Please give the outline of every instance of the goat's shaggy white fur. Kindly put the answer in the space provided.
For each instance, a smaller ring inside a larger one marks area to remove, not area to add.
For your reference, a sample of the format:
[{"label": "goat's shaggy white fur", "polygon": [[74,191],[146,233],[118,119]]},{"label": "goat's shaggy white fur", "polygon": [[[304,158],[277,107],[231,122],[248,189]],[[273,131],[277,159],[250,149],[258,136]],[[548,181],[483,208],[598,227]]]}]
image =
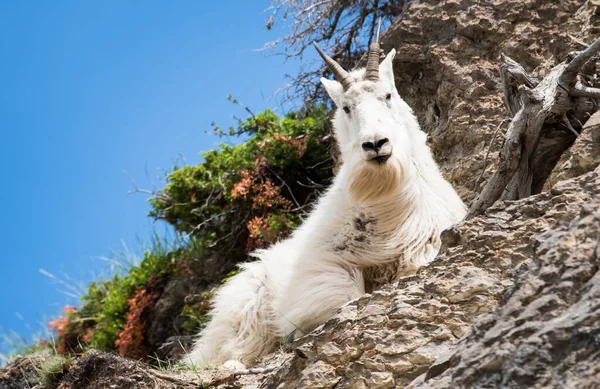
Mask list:
[{"label": "goat's shaggy white fur", "polygon": [[[228,281],[218,292],[215,298],[211,321],[201,334],[189,356],[190,362],[202,366],[234,359],[249,365],[274,348],[279,339],[307,333],[333,316],[343,304],[387,283],[414,272],[417,268],[430,262],[439,250],[441,232],[464,217],[465,207],[453,188],[442,176],[426,144],[426,137],[409,107],[396,93],[392,68],[393,52],[380,64],[380,80],[376,83],[364,80],[364,70],[351,73],[359,81],[345,92],[336,81],[321,79],[338,108],[334,121],[335,134],[341,149],[342,165],[331,186],[299,229],[289,238],[251,255],[258,260],[241,266],[243,271]],[[384,137],[388,138],[390,158],[382,163],[374,161],[364,147],[365,140],[375,141]]]}]

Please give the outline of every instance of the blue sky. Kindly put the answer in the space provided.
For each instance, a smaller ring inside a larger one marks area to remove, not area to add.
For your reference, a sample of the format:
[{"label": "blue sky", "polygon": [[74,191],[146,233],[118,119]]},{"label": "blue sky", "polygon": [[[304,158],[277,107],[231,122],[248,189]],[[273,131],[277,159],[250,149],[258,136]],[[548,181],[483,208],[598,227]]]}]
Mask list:
[{"label": "blue sky", "polygon": [[243,110],[226,101],[226,95],[231,94],[255,111],[279,107],[279,100],[270,98],[285,82],[284,74],[298,71],[298,61],[285,62],[282,56],[267,56],[254,50],[283,34],[285,26],[276,25],[273,32],[265,28],[269,1],[115,1],[97,2],[20,0],[0,2],[0,127],[1,215],[0,328],[27,336],[58,312],[63,305],[78,301],[59,292],[65,288],[39,272],[43,269],[72,284],[85,284],[107,269],[107,263],[95,258],[122,250],[124,243],[134,252],[159,226],[146,216],[149,209],[145,194],[126,194],[132,187],[128,174],[142,187],[151,188],[145,173],[146,165],[150,176],[160,188],[159,178],[181,154],[190,165],[200,162],[198,152],[214,148],[221,140],[205,132],[213,121],[224,127],[235,123],[231,115],[245,116]]}]

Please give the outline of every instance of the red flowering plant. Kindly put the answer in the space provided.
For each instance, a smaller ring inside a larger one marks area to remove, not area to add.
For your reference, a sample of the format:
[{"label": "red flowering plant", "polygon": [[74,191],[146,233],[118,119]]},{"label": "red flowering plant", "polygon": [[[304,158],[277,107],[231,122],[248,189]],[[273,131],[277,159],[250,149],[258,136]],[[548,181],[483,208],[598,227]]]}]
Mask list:
[{"label": "red flowering plant", "polygon": [[64,354],[69,351],[72,351],[77,345],[77,341],[76,328],[78,324],[74,323],[74,320],[77,316],[77,309],[73,306],[67,305],[62,308],[62,316],[48,323],[48,327],[52,329],[56,335],[55,344],[55,349],[58,354]]},{"label": "red flowering plant", "polygon": [[122,355],[137,359],[146,360],[150,352],[148,344],[145,341],[145,317],[161,295],[157,291],[152,292],[149,288],[144,288],[137,290],[132,298],[128,300],[129,309],[124,329],[119,333],[119,337],[115,342],[118,352]]},{"label": "red flowering plant", "polygon": [[90,347],[106,350],[116,350],[128,356],[140,359],[145,359],[149,352],[145,339],[146,319],[147,314],[159,297],[165,282],[172,277],[190,276],[189,259],[197,255],[196,246],[189,241],[185,246],[177,247],[155,239],[152,246],[145,252],[142,260],[130,268],[123,274],[118,274],[109,279],[92,282],[88,287],[87,293],[82,298],[82,304],[80,309],[70,306],[64,307],[62,316],[48,324],[53,329],[56,337],[54,342],[58,353],[81,352]]}]

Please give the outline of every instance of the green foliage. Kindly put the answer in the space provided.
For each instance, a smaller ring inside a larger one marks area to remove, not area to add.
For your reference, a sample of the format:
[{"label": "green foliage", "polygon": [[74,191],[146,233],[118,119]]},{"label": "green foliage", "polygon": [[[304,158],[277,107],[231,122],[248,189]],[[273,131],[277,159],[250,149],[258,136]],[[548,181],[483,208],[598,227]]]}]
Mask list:
[{"label": "green foliage", "polygon": [[[178,232],[186,235],[175,244],[168,244],[155,237],[152,246],[144,252],[143,259],[109,279],[92,282],[82,298],[81,308],[65,307],[63,316],[50,323],[58,338],[56,350],[59,354],[75,351],[82,351],[89,347],[105,350],[115,350],[117,339],[120,349],[127,349],[130,354],[137,351],[132,339],[141,344],[145,327],[142,302],[157,299],[166,281],[184,275],[200,274],[196,266],[195,274],[191,269],[191,261],[210,257],[214,252],[222,251],[215,257],[227,262],[216,267],[214,277],[220,277],[237,262],[245,259],[245,254],[250,250],[266,246],[284,236],[301,223],[301,213],[318,195],[332,177],[332,166],[327,139],[330,132],[327,107],[322,106],[289,114],[282,119],[269,110],[253,116],[245,121],[240,121],[237,129],[230,129],[229,134],[247,137],[245,142],[235,145],[222,144],[219,149],[202,153],[205,161],[195,166],[175,167],[168,177],[166,187],[150,199],[153,208],[150,215],[173,225]],[[183,323],[180,333],[195,333],[207,323],[212,300],[217,287],[200,293],[197,298],[186,302],[180,314]],[[233,276],[233,271],[222,282]]]},{"label": "green foliage", "polygon": [[[270,225],[277,230],[276,236],[287,233],[299,223],[298,210],[315,198],[319,189],[323,188],[332,176],[332,168],[326,138],[330,131],[327,107],[320,106],[287,115],[283,120],[269,110],[240,122],[237,129],[230,129],[228,134],[248,136],[247,142],[237,145],[222,144],[219,149],[201,153],[206,161],[196,166],[175,167],[168,179],[166,187],[150,200],[153,208],[149,215],[167,221],[179,231],[198,237],[201,241],[239,252],[243,252],[272,242],[273,237],[257,245],[244,243],[249,237],[253,239],[248,223],[256,218]],[[272,215],[282,215],[276,219]],[[223,134],[217,127],[216,132]]]},{"label": "green foliage", "polygon": [[114,350],[116,338],[123,329],[126,321],[129,300],[137,289],[144,287],[154,280],[173,275],[177,271],[176,262],[179,258],[187,257],[192,254],[186,251],[190,248],[196,248],[197,246],[178,247],[170,251],[166,250],[162,244],[154,244],[152,248],[145,251],[144,257],[138,265],[131,267],[126,275],[115,275],[111,280],[94,282],[89,286],[87,295],[82,298],[83,303],[80,312],[81,317],[93,318],[95,326],[89,342],[90,347],[106,350]]},{"label": "green foliage", "polygon": [[201,246],[192,241],[188,241],[184,244],[171,244],[154,237],[151,247],[144,251],[144,256],[139,263],[131,264],[127,271],[114,275],[111,279],[94,281],[88,286],[87,293],[82,296],[82,307],[78,310],[67,313],[56,321],[51,323],[58,336],[58,345],[59,353],[70,351],[80,351],[88,347],[96,348],[104,350],[114,350],[116,341],[123,330],[126,322],[129,308],[129,301],[133,296],[135,291],[164,279],[176,276],[181,270],[181,263],[192,257],[201,255]]}]

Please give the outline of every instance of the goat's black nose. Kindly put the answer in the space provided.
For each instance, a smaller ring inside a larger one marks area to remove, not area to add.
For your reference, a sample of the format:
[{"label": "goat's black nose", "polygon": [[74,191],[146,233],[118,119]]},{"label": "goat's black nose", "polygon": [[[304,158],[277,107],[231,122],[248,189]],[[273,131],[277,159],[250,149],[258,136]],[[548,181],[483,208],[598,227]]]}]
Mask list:
[{"label": "goat's black nose", "polygon": [[376,152],[377,152],[389,141],[388,138],[384,138],[377,140],[375,143],[371,142],[363,142],[362,145],[363,150],[367,151],[372,150]]}]

